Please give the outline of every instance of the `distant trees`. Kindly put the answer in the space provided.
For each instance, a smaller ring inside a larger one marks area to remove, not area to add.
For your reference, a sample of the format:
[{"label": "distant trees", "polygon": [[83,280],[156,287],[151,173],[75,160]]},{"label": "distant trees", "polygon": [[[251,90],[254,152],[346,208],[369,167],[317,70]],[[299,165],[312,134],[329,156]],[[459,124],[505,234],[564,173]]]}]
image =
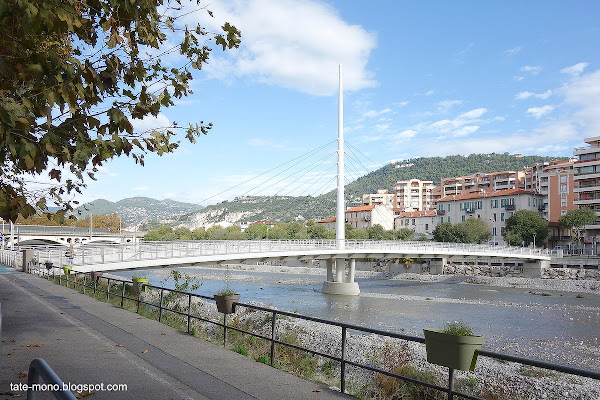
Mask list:
[{"label": "distant trees", "polygon": [[473,243],[479,243],[486,242],[491,236],[491,231],[487,224],[481,218],[470,218],[465,221],[455,224],[454,225],[448,222],[438,224],[433,232],[434,240],[440,242]]},{"label": "distant trees", "polygon": [[[55,213],[42,213],[30,216],[26,218],[19,216],[15,222],[16,224],[27,225],[55,226],[90,227],[90,215],[82,219],[78,219],[74,216],[66,217],[63,211]],[[100,229],[107,229],[111,232],[115,233],[119,232],[121,228],[126,225],[116,213],[111,214],[93,215],[91,223],[93,228]]]},{"label": "distant trees", "polygon": [[[187,228],[181,227],[174,229],[168,226],[161,226],[146,233],[143,240],[152,241],[197,240],[255,240],[266,239],[275,240],[298,239],[335,239],[335,231],[329,231],[324,226],[309,220],[305,225],[297,222],[287,223],[279,223],[273,226],[269,226],[262,224],[251,224],[242,232],[240,227],[235,225],[224,228],[218,225],[213,226],[207,229],[198,228],[191,231]],[[357,229],[346,223],[346,239],[355,239],[394,240],[413,240],[414,230],[405,228],[398,231],[386,230],[379,225],[366,229]]]},{"label": "distant trees", "polygon": [[535,241],[536,246],[540,247],[544,245],[549,234],[548,221],[539,216],[535,211],[527,210],[521,210],[516,212],[506,220],[506,226],[503,235],[504,240],[509,244],[515,246],[519,246],[523,245],[528,246]]}]

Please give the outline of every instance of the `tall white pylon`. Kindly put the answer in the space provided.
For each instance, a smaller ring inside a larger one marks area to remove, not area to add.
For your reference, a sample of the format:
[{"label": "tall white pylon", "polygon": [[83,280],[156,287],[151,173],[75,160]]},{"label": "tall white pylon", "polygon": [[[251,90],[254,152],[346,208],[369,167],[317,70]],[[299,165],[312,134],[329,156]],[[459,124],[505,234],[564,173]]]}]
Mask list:
[{"label": "tall white pylon", "polygon": [[343,95],[342,72],[342,66],[340,63],[339,68],[339,92],[338,115],[338,137],[337,186],[336,234],[337,245],[339,249],[345,249],[345,218],[344,167],[344,148],[343,125]]}]

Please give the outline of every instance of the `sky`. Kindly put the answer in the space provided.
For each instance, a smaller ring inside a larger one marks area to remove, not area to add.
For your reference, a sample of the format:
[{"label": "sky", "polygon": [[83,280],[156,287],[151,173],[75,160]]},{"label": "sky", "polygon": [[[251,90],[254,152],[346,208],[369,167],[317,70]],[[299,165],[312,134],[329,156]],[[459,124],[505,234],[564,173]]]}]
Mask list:
[{"label": "sky", "polygon": [[[206,205],[243,195],[318,195],[334,188],[338,121],[338,65],[343,65],[344,107],[344,132],[346,143],[346,183],[392,161],[421,157],[493,152],[572,157],[574,148],[584,145],[584,137],[600,136],[600,2],[590,1],[412,1],[384,0],[373,2],[349,0],[211,0],[208,5],[215,18],[204,12],[189,14],[187,23],[200,22],[214,31],[227,20],[243,32],[240,49],[224,52],[215,47],[208,65],[195,75],[192,86],[194,94],[163,111],[157,118],[135,122],[136,129],[147,129],[175,121],[180,125],[201,121],[214,123],[212,131],[194,144],[184,142],[174,154],[159,157],[150,153],[143,168],[125,157],[106,163],[77,200],[83,203],[99,198],[114,201],[137,195]],[[176,64],[182,60],[174,56],[163,62]]]}]

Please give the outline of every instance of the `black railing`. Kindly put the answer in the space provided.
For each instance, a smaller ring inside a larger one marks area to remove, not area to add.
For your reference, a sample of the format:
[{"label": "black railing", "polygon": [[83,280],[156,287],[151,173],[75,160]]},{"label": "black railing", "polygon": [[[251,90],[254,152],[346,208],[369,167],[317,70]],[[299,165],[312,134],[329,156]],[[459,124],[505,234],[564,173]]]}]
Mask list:
[{"label": "black railing", "polygon": [[[227,346],[227,331],[232,330],[258,338],[270,341],[270,365],[274,366],[276,344],[292,348],[335,361],[340,362],[340,388],[342,393],[346,393],[346,370],[347,366],[355,367],[392,377],[447,393],[449,400],[457,396],[465,399],[476,400],[485,400],[485,399],[454,390],[454,369],[448,369],[448,388],[391,372],[369,365],[362,364],[350,360],[347,353],[347,334],[349,330],[359,332],[424,344],[424,338],[391,332],[314,317],[243,303],[233,303],[237,306],[264,312],[271,314],[271,329],[270,336],[266,336],[227,324],[227,314],[224,314],[223,322],[211,320],[202,316],[191,314],[193,298],[214,301],[213,297],[147,284],[143,284],[142,291],[145,287],[160,290],[159,305],[141,300],[141,296],[131,297],[125,296],[127,286],[133,282],[117,278],[103,277],[99,278],[107,280],[106,290],[99,288],[95,280],[91,286],[87,284],[88,273],[75,273],[71,275],[51,274],[43,269],[41,273],[45,278],[56,280],[57,276],[60,285],[64,279],[67,287],[72,283],[75,290],[77,286],[82,286],[84,295],[86,288],[94,289],[94,297],[98,291],[106,293],[106,303],[112,294],[120,297],[120,307],[124,309],[124,299],[132,300],[137,303],[137,313],[140,313],[140,304],[158,308],[158,321],[162,322],[162,316],[165,311],[187,317],[187,333],[190,333],[193,319],[223,327],[223,345]],[[340,356],[314,350],[277,339],[277,327],[276,322],[279,316],[289,317],[334,326],[341,328],[340,349]],[[600,380],[600,372],[545,362],[538,360],[483,350],[479,350],[478,355],[502,361],[514,362],[529,366]],[[187,297],[187,312],[166,307],[163,302],[165,292],[176,293]],[[121,284],[120,295],[110,291],[110,281]],[[83,283],[77,283],[78,275],[83,275]]]}]

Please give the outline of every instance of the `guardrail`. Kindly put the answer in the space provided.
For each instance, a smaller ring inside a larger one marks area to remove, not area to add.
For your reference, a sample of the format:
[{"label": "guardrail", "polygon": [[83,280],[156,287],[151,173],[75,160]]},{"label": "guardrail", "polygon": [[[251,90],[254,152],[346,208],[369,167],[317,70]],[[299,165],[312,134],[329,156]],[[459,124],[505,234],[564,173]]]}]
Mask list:
[{"label": "guardrail", "polygon": [[50,389],[56,399],[61,400],[75,400],[77,399],[70,390],[64,388],[64,384],[62,381],[47,363],[44,359],[36,358],[30,364],[28,375],[28,380],[27,384],[28,388],[27,393],[27,400],[35,400],[39,398],[38,395],[48,391],[46,390],[33,390],[36,386],[40,385],[40,378],[45,382],[45,386]]},{"label": "guardrail", "polygon": [[[340,390],[346,394],[346,372],[348,366],[359,368],[403,380],[407,382],[427,387],[438,391],[447,393],[449,400],[453,399],[455,395],[469,400],[485,400],[485,399],[454,390],[454,369],[448,369],[448,386],[445,387],[384,370],[377,367],[352,361],[348,355],[347,340],[348,331],[355,331],[363,334],[367,333],[389,338],[424,344],[425,338],[385,331],[278,310],[240,302],[234,303],[237,306],[270,314],[271,328],[269,336],[244,330],[227,324],[227,314],[224,314],[223,322],[211,320],[205,317],[193,314],[192,309],[193,299],[199,299],[214,301],[213,297],[147,284],[143,286],[159,291],[158,304],[153,303],[142,300],[139,295],[135,297],[126,296],[127,287],[132,281],[115,278],[105,277],[99,278],[107,280],[106,290],[99,288],[97,279],[90,286],[88,278],[89,274],[76,272],[72,275],[54,274],[50,275],[49,271],[38,270],[39,275],[55,281],[57,277],[60,285],[65,279],[67,288],[71,282],[74,290],[82,286],[84,295],[87,288],[93,290],[95,299],[98,291],[106,293],[106,302],[110,301],[111,295],[120,298],[120,307],[124,308],[125,299],[136,301],[137,305],[136,313],[140,313],[140,306],[145,305],[158,308],[158,321],[162,322],[164,312],[170,312],[187,318],[187,334],[191,332],[192,320],[197,320],[216,325],[223,329],[223,346],[227,345],[227,331],[232,330],[270,342],[270,365],[273,366],[276,355],[276,345],[285,346],[331,360],[340,362]],[[314,350],[277,339],[277,319],[281,316],[303,320],[341,328],[340,345],[340,351],[339,355]],[[600,372],[571,367],[518,356],[480,350],[477,355],[503,361],[514,362],[529,366],[600,380]],[[165,292],[182,295],[187,298],[187,312],[170,308],[164,304]],[[111,292],[111,282],[120,286],[119,293]],[[83,278],[78,284],[78,278],[81,274]]]}]

